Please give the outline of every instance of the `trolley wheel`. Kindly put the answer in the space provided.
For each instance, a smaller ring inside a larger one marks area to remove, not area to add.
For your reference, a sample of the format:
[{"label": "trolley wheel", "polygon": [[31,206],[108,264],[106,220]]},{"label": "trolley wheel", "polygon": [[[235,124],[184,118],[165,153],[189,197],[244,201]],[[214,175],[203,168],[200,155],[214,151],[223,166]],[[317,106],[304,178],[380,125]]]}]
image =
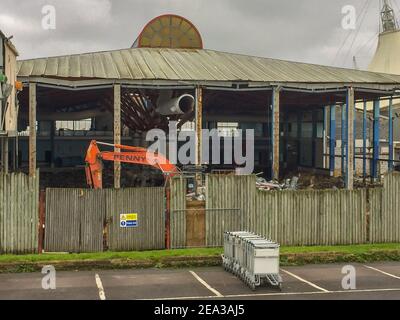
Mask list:
[{"label": "trolley wheel", "polygon": [[278,288],[278,289],[281,293],[283,290],[283,284],[281,283],[279,283]]},{"label": "trolley wheel", "polygon": [[256,291],[256,285],[253,281],[253,283],[251,283],[250,287],[253,292]]}]

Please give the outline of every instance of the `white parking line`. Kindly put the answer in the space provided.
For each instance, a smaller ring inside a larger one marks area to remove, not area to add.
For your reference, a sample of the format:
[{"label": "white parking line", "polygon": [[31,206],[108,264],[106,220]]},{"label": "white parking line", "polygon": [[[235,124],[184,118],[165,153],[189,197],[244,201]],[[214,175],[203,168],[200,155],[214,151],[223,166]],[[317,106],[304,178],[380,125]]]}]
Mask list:
[{"label": "white parking line", "polygon": [[194,272],[193,271],[189,271],[196,279],[210,291],[218,297],[225,297],[222,294],[215,289],[213,288],[206,282]]},{"label": "white parking line", "polygon": [[99,275],[97,273],[95,276],[96,282],[99,292],[99,296],[101,300],[106,300],[105,292],[103,287],[102,282]]},{"label": "white parking line", "polygon": [[[353,290],[331,291],[304,292],[276,293],[252,294],[230,295],[223,296],[224,299],[243,298],[271,297],[286,296],[304,296],[321,295],[344,294],[370,293],[389,292],[400,292],[400,288],[396,288],[392,289],[375,289]],[[154,301],[189,300],[195,300],[210,299],[221,298],[214,296],[202,296],[198,297],[184,297],[168,298],[146,299],[141,300]]]},{"label": "white parking line", "polygon": [[364,266],[364,267],[378,272],[380,273],[396,279],[399,279],[400,281],[400,277],[386,272],[372,267],[365,265]]},{"label": "white parking line", "polygon": [[330,291],[318,286],[317,285],[302,278],[286,270],[282,269],[281,269],[282,271],[291,276],[295,278],[300,281],[305,283],[312,287],[313,287],[321,291],[326,293],[330,292]]}]

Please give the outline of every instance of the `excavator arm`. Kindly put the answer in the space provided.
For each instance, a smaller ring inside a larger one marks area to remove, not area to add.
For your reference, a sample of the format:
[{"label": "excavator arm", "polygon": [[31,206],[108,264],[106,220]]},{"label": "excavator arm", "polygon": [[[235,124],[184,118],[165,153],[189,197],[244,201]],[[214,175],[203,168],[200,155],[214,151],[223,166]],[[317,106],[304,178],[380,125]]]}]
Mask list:
[{"label": "excavator arm", "polygon": [[[151,166],[161,171],[167,179],[179,174],[180,174],[179,170],[175,165],[171,164],[167,158],[162,155],[151,152],[144,148],[110,144],[98,142],[93,140],[88,148],[85,161],[86,161],[86,176],[88,185],[92,188],[97,189],[102,189],[102,183],[103,161],[109,161],[134,164],[140,165]],[[98,146],[103,145],[116,148],[121,150],[121,152],[101,152]]]}]

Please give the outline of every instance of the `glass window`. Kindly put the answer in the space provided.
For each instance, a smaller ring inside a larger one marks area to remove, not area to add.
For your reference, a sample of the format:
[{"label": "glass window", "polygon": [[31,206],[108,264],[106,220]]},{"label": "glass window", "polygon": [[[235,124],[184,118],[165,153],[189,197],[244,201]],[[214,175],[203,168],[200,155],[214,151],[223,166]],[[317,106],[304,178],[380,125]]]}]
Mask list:
[{"label": "glass window", "polygon": [[313,123],[309,122],[304,122],[306,123],[302,123],[301,133],[301,137],[304,138],[312,138],[313,136]]},{"label": "glass window", "polygon": [[83,131],[87,131],[91,129],[92,121],[91,119],[85,119],[87,120],[75,121],[57,121],[56,124],[56,129],[59,130],[72,130]]}]

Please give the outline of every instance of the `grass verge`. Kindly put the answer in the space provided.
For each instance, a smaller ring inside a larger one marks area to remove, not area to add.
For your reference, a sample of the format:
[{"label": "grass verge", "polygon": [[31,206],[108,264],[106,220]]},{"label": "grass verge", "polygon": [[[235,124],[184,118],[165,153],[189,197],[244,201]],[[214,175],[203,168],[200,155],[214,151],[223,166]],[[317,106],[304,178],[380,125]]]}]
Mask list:
[{"label": "grass verge", "polygon": [[[207,248],[205,249],[190,249],[135,252],[115,252],[72,254],[49,253],[40,255],[0,255],[0,273],[17,272],[33,272],[40,271],[43,265],[53,264],[58,270],[78,270],[111,269],[182,267],[216,266],[221,264],[222,248]],[[381,261],[400,261],[400,244],[379,244],[375,245],[334,246],[298,247],[281,247],[281,266],[287,266],[313,264],[351,262],[358,262],[363,263]]]}]

